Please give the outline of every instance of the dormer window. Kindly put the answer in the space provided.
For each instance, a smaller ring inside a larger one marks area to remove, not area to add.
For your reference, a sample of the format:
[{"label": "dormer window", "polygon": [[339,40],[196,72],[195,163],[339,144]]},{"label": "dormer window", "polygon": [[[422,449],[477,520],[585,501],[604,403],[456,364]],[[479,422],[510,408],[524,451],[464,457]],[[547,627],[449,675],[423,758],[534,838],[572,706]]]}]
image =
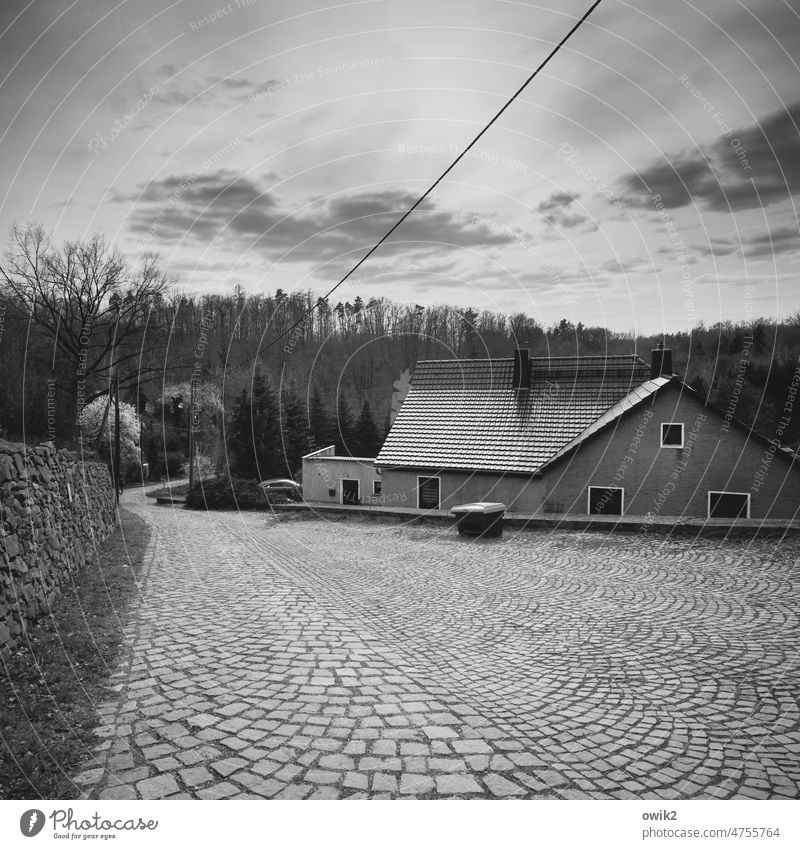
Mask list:
[{"label": "dormer window", "polygon": [[680,448],[684,448],[684,427],[683,423],[661,423],[661,447]]}]

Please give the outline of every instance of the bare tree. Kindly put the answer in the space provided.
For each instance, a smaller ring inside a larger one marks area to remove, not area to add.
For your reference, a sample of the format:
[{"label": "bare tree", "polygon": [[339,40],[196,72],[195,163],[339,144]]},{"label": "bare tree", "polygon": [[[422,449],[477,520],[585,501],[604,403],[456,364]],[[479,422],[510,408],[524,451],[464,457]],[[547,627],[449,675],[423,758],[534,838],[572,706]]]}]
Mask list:
[{"label": "bare tree", "polygon": [[163,330],[151,320],[151,311],[161,302],[169,284],[154,254],[145,254],[140,269],[133,271],[119,251],[107,245],[102,236],[96,235],[85,241],[67,241],[59,249],[41,227],[14,227],[10,231],[10,244],[0,268],[0,284],[15,298],[23,313],[52,339],[55,350],[69,362],[74,385],[86,384],[84,402],[106,390],[114,370],[118,372],[121,386],[129,388],[165,370],[161,353],[167,340]]}]

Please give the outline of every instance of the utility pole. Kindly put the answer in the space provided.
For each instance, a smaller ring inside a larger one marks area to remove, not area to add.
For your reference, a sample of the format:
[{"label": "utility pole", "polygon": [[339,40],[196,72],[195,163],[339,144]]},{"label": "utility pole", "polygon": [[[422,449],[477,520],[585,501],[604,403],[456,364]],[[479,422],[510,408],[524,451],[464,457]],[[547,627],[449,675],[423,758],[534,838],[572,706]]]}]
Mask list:
[{"label": "utility pole", "polygon": [[120,484],[120,468],[121,452],[120,429],[119,385],[119,377],[117,371],[114,380],[115,406],[115,426],[114,449],[114,479],[116,499],[116,503],[119,504]]},{"label": "utility pole", "polygon": [[194,465],[193,461],[194,447],[195,402],[195,377],[193,372],[190,382],[190,394],[188,422],[189,424],[189,447],[188,451],[189,455],[189,490],[191,491],[194,481]]}]

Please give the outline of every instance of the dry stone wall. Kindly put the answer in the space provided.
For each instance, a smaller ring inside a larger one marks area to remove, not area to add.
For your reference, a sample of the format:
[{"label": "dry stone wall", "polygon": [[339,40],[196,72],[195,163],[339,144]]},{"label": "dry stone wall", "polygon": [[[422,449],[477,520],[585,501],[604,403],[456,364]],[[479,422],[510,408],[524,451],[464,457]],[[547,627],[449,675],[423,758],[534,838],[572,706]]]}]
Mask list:
[{"label": "dry stone wall", "polygon": [[115,524],[115,499],[109,471],[103,463],[79,461],[76,453],[43,446],[33,447],[0,441],[0,652],[6,657],[19,643],[26,626],[48,610],[49,605],[68,579],[93,556],[95,549],[105,538]]}]

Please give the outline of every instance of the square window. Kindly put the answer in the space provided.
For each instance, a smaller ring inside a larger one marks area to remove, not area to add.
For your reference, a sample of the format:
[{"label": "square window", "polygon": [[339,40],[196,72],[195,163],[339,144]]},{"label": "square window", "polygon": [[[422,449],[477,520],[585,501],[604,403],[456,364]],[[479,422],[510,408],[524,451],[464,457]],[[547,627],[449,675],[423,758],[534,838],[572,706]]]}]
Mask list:
[{"label": "square window", "polygon": [[382,490],[382,481],[378,480],[373,480],[372,495],[380,495]]},{"label": "square window", "polygon": [[624,492],[624,488],[612,487],[598,487],[590,486],[588,489],[588,511],[589,515],[623,515]]},{"label": "square window", "polygon": [[665,447],[684,448],[684,425],[681,423],[661,423],[661,447]]}]

